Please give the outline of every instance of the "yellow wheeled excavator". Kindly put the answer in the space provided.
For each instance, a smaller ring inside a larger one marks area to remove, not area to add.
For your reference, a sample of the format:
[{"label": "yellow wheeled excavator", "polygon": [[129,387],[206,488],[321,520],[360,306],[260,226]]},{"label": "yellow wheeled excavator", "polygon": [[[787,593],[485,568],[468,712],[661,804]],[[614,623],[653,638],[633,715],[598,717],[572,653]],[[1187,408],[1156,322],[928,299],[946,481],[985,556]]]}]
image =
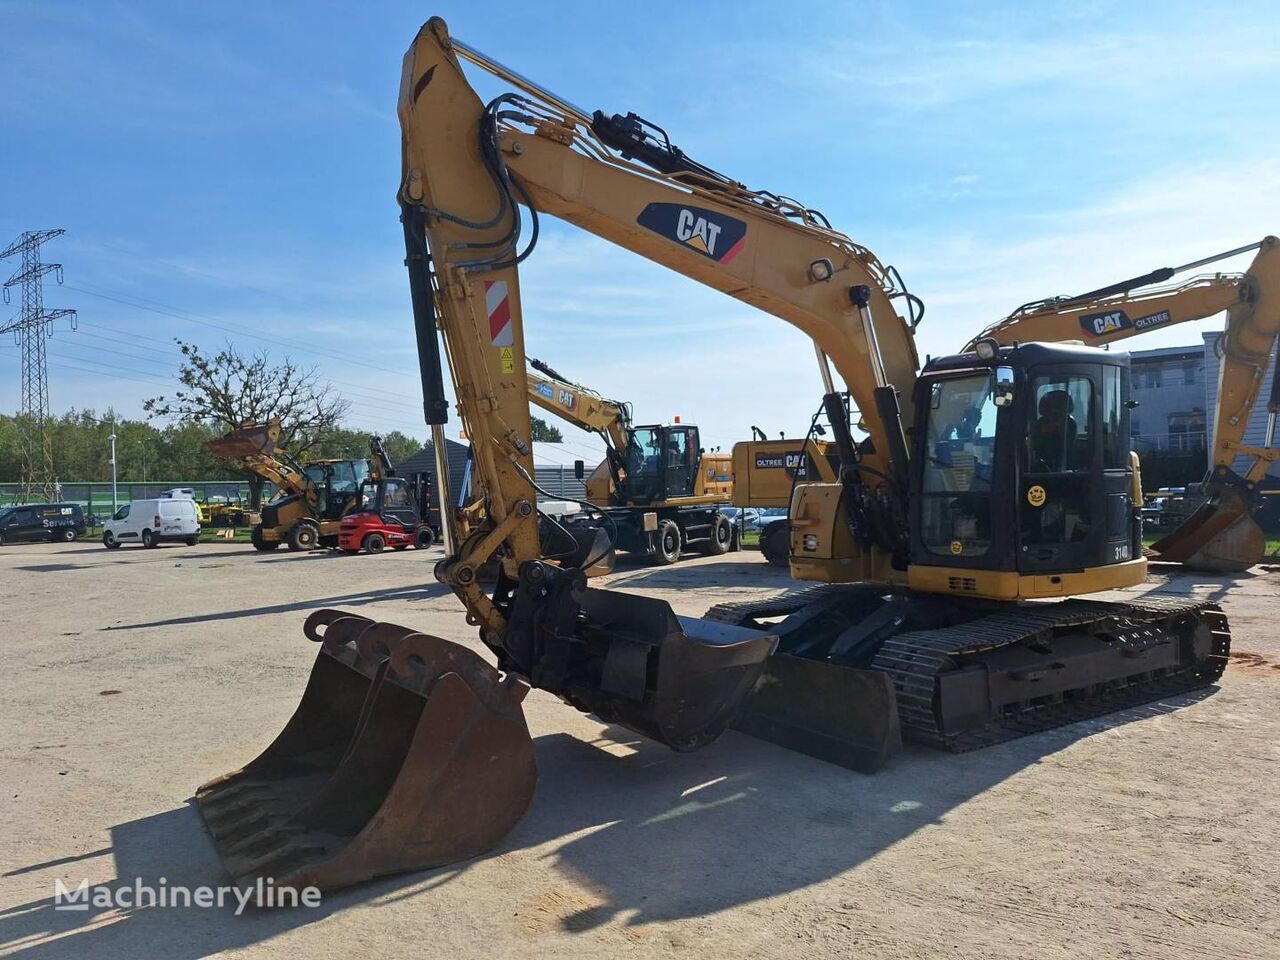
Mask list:
[{"label": "yellow wheeled excavator", "polygon": [[[1029,341],[1061,342],[1075,340],[1098,346],[1226,312],[1227,317],[1220,344],[1221,362],[1208,475],[1203,484],[1206,501],[1180,525],[1151,546],[1156,559],[1181,563],[1198,570],[1241,572],[1263,560],[1267,538],[1253,516],[1267,469],[1280,458],[1280,449],[1275,446],[1277,410],[1280,406],[1280,378],[1273,378],[1266,432],[1262,447],[1245,443],[1246,430],[1262,389],[1280,330],[1280,240],[1270,235],[1260,241],[1177,267],[1165,268],[1077,296],[1060,296],[1025,304],[981,333],[964,349],[973,350],[983,339],[1005,344]],[[1190,276],[1171,284],[1174,279],[1223,260],[1256,251],[1246,272]]]},{"label": "yellow wheeled excavator", "polygon": [[682,423],[633,426],[630,404],[608,399],[568,379],[537,358],[529,358],[528,398],[539,407],[584,430],[599,434],[606,442],[606,458],[584,477],[587,500],[605,510],[603,519],[618,549],[641,555],[660,565],[675,563],[686,549],[720,556],[735,546],[735,532],[729,518],[719,509],[729,504],[733,489],[731,455],[702,450],[698,426]]},{"label": "yellow wheeled excavator", "polygon": [[[1128,449],[1128,357],[1086,346],[1023,343],[918,362],[912,325],[922,315],[895,272],[808,207],[778,194],[749,188],[691,159],[641,117],[586,112],[450,36],[443,20],[430,20],[405,55],[398,107],[402,133],[401,210],[426,416],[440,452],[447,412],[445,357],[461,419],[474,448],[474,484],[486,501],[480,527],[461,542],[446,521],[436,578],[460,598],[488,656],[435,636],[339,610],[315,611],[303,628],[320,649],[299,708],[275,742],[247,766],[197,790],[197,803],[230,874],[243,886],[267,876],[282,884],[337,887],[376,875],[455,862],[491,848],[520,820],[532,797],[537,768],[520,701],[534,686],[576,708],[685,752],[708,745],[729,726],[853,769],[877,770],[907,738],[945,749],[971,748],[1216,681],[1228,660],[1229,630],[1217,606],[1189,598],[1142,598],[1104,602],[1069,597],[1143,582],[1136,464]],[[840,467],[835,480],[797,482],[791,506],[793,576],[818,583],[776,600],[718,606],[704,619],[677,616],[664,600],[586,586],[592,546],[548,556],[538,532],[518,266],[532,255],[543,215],[553,215],[792,324],[810,336]],[[463,59],[491,73],[512,90],[485,103],[463,76]],[[497,561],[497,583],[482,585],[476,570]],[[849,425],[859,419],[868,435],[856,444]]]}]

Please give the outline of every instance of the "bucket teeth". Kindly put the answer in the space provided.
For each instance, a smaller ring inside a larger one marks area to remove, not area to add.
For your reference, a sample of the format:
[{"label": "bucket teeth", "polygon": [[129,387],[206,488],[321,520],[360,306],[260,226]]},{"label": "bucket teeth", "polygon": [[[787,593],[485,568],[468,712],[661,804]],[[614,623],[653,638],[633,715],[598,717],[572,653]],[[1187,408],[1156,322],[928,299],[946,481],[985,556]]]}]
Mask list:
[{"label": "bucket teeth", "polygon": [[198,788],[195,799],[225,866],[238,884],[249,887],[262,878],[276,884],[334,889],[380,875],[447,864],[475,856],[493,846],[515,826],[530,804],[537,773],[521,703],[528,687],[513,677],[504,677],[476,653],[458,644],[337,610],[319,610],[308,617],[303,632],[320,646],[302,701],[275,741],[247,766]]}]

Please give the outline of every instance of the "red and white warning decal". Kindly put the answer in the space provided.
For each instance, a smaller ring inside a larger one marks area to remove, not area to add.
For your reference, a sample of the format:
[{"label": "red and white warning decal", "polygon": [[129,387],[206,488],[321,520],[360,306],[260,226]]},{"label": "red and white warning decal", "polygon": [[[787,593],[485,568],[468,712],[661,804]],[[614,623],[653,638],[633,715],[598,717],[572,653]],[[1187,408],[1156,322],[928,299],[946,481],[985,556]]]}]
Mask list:
[{"label": "red and white warning decal", "polygon": [[508,347],[513,345],[513,334],[507,281],[484,281],[487,314],[492,345],[499,347]]}]

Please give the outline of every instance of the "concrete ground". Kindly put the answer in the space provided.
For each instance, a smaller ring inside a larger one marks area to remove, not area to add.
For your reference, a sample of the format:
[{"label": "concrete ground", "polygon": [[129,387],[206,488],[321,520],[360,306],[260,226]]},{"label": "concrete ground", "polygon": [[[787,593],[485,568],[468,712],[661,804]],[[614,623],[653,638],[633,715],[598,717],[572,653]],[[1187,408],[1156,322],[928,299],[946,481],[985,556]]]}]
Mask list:
[{"label": "concrete ground", "polygon": [[[458,602],[430,580],[437,552],[348,557],[320,553],[259,555],[241,543],[108,551],[93,543],[0,547],[0,641],[4,660],[0,714],[0,956],[47,957],[255,956],[567,957],[692,955],[714,957],[1280,957],[1280,573],[1262,568],[1234,579],[1157,572],[1144,590],[1214,597],[1231,616],[1236,656],[1219,688],[959,756],[910,749],[882,774],[865,777],[732,733],[705,751],[681,756],[601,724],[536,691],[526,703],[542,779],[523,823],[491,854],[454,867],[376,882],[326,897],[319,908],[234,914],[233,908],[54,910],[54,880],[96,888],[224,883],[223,868],[189,799],[195,786],[254,757],[284,724],[301,694],[315,651],[299,629],[308,610],[331,605],[474,644]],[[669,599],[679,613],[697,615],[717,601],[766,595],[790,584],[752,552],[655,569],[626,568],[613,576],[615,586]]]}]

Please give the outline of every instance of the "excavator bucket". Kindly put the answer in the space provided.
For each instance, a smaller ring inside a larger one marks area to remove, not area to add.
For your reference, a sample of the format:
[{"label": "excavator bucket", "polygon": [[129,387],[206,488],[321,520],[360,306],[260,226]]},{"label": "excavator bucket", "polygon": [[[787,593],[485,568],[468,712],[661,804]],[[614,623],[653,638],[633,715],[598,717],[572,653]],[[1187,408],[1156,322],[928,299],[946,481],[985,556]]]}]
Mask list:
[{"label": "excavator bucket", "polygon": [[1267,537],[1252,515],[1252,505],[1238,494],[1227,492],[1209,499],[1199,507],[1174,531],[1152,544],[1151,551],[1158,560],[1182,563],[1189,568],[1212,572],[1243,572],[1264,559]]},{"label": "excavator bucket", "polygon": [[248,423],[216,439],[205,441],[205,446],[208,451],[216,456],[229,459],[237,459],[254,456],[270,456],[275,450],[281,431],[279,420],[273,419],[265,424]]},{"label": "excavator bucket", "polygon": [[328,608],[314,612],[303,626],[307,637],[321,644],[303,698],[285,728],[265,751],[245,767],[201,786],[194,797],[226,868],[240,889],[270,890],[278,887],[336,889],[381,875],[439,866],[471,858],[491,848],[519,822],[532,800],[536,779],[534,751],[520,704],[529,688],[511,676],[504,678],[479,655],[458,644]]}]

